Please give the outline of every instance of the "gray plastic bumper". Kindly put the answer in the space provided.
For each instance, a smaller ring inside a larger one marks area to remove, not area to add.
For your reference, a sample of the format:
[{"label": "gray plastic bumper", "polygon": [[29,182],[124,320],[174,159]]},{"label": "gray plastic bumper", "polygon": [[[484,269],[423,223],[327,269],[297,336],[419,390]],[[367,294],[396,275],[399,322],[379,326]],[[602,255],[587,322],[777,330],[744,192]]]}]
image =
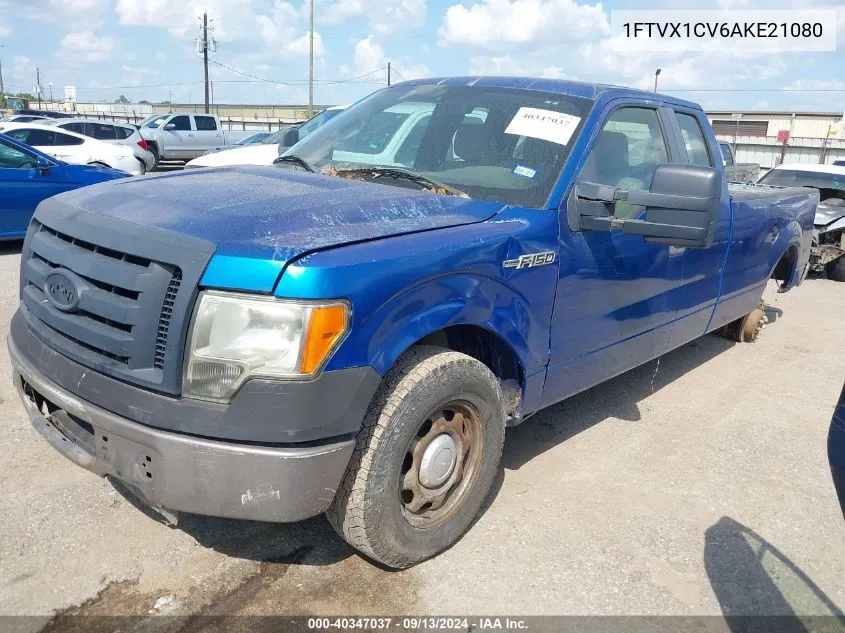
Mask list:
[{"label": "gray plastic bumper", "polygon": [[353,451],[354,440],[350,439],[315,446],[285,447],[258,446],[218,441],[154,429],[123,418],[77,397],[47,378],[20,354],[13,339],[8,337],[8,348],[13,367],[13,380],[34,427],[49,443],[71,461],[101,476],[110,475],[124,483],[148,504],[172,520],[174,510],[206,515],[276,522],[293,522],[321,513],[329,506]]}]

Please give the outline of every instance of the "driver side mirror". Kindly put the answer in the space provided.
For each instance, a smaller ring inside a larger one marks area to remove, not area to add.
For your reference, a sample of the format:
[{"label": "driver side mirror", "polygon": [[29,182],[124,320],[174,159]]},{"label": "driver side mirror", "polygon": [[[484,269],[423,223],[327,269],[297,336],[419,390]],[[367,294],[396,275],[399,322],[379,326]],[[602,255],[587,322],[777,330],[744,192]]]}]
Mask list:
[{"label": "driver side mirror", "polygon": [[[716,224],[721,206],[722,172],[714,168],[688,164],[661,164],[656,167],[649,191],[627,190],[611,186],[587,182],[576,183],[567,203],[567,221],[572,231],[620,231],[627,234],[642,235],[645,241],[681,247],[708,248],[713,242]],[[645,208],[635,217],[615,217],[612,210],[616,202],[626,202],[631,206]]]},{"label": "driver side mirror", "polygon": [[36,160],[36,167],[40,175],[45,175],[49,174],[50,169],[53,165],[49,160],[42,156],[38,156]]},{"label": "driver side mirror", "polygon": [[286,130],[283,136],[282,143],[285,148],[291,147],[296,144],[299,140],[299,128],[291,128]]},{"label": "driver side mirror", "polygon": [[171,131],[176,129],[176,125],[173,123],[168,123],[164,126],[164,130],[167,131]]}]

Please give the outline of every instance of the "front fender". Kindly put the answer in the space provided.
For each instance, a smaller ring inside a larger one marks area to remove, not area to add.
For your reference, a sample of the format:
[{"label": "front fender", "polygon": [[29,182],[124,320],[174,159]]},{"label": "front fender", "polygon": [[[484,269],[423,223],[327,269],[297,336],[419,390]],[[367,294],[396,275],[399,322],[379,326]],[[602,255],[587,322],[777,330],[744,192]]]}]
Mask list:
[{"label": "front fender", "polygon": [[423,281],[393,297],[362,322],[345,347],[364,351],[363,363],[373,367],[379,374],[384,374],[404,351],[425,336],[453,325],[474,325],[494,333],[508,343],[515,352],[526,375],[545,365],[548,353],[547,324],[541,322],[538,315],[547,312],[534,305],[532,310],[526,297],[500,280],[468,274],[448,274]]}]

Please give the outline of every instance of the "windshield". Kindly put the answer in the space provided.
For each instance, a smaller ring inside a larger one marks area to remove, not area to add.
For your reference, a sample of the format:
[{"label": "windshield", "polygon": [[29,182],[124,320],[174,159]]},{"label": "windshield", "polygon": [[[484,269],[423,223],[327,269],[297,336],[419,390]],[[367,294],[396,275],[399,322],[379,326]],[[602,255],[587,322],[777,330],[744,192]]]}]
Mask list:
[{"label": "windshield", "polygon": [[262,144],[277,144],[281,141],[285,131],[286,131],[287,127],[285,127],[271,134],[261,141]]},{"label": "windshield", "polygon": [[841,174],[787,169],[772,169],[759,180],[760,184],[795,187],[809,187],[818,189],[822,192],[821,199],[825,200],[831,198],[845,198],[845,174]]},{"label": "windshield", "polygon": [[303,138],[315,131],[324,124],[341,112],[341,110],[326,110],[315,115],[310,119],[301,125],[299,129],[299,137]]},{"label": "windshield", "polygon": [[[380,91],[362,101],[288,150],[284,155],[296,155],[323,173],[334,174],[345,169],[376,167],[400,167],[465,192],[471,197],[536,208],[544,207],[583,121],[593,104],[591,99],[536,91],[470,86],[427,86],[398,86]],[[386,180],[389,184],[408,186],[407,180]]]},{"label": "windshield", "polygon": [[143,127],[148,128],[157,128],[161,125],[164,120],[168,118],[169,115],[165,114],[166,115],[161,115],[154,117],[143,123]]},{"label": "windshield", "polygon": [[240,140],[235,143],[237,145],[245,145],[258,143],[265,139],[270,134],[266,132],[260,132],[248,136]]}]

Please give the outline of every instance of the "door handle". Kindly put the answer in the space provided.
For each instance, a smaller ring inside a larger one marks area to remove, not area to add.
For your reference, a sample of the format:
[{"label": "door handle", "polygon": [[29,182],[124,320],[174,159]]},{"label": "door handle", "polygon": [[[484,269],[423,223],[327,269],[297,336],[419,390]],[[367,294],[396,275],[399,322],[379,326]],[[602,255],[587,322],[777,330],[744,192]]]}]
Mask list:
[{"label": "door handle", "polygon": [[187,135],[187,136],[192,138],[193,136],[194,138],[194,134],[190,133],[188,134]]}]

